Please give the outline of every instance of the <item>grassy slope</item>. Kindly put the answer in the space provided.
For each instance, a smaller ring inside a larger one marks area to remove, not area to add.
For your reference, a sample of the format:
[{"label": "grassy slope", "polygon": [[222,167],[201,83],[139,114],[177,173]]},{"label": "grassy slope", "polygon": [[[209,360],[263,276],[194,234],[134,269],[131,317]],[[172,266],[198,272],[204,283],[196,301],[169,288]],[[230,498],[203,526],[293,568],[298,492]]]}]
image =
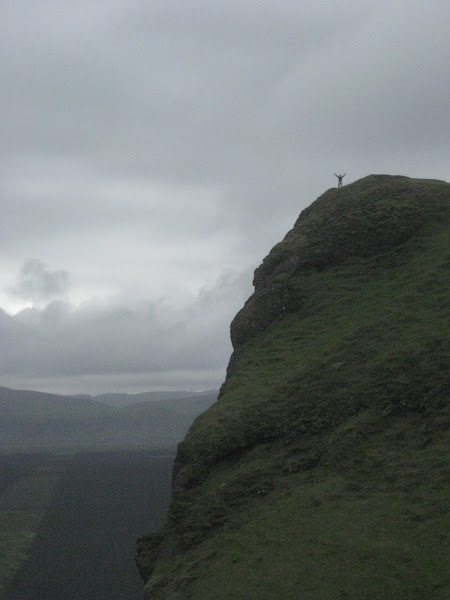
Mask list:
[{"label": "grassy slope", "polygon": [[[301,277],[291,276],[290,284],[302,300],[297,311],[283,313],[268,327],[237,347],[220,401],[195,422],[187,438],[179,447],[173,499],[164,542],[156,549],[161,557],[147,585],[148,599],[240,600],[350,598],[445,599],[450,593],[444,572],[449,549],[445,547],[446,488],[444,482],[448,460],[445,409],[445,376],[444,345],[448,335],[446,312],[447,235],[442,209],[448,186],[418,232],[409,240],[377,256],[333,266]],[[170,558],[173,549],[183,552]]]}]

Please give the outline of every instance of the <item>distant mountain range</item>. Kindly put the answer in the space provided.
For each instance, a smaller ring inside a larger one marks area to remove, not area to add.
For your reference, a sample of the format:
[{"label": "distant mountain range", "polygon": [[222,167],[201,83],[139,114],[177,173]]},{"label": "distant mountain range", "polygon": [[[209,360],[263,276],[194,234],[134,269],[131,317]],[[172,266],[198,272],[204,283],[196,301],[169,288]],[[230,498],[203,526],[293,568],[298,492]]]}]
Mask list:
[{"label": "distant mountain range", "polygon": [[78,398],[91,399],[116,407],[123,407],[138,403],[153,401],[162,401],[208,396],[218,396],[218,390],[208,390],[201,392],[195,393],[184,391],[173,391],[167,392],[157,391],[145,392],[136,394],[120,393],[108,393],[94,396],[83,394],[75,395],[70,397]]},{"label": "distant mountain range", "polygon": [[0,450],[22,450],[57,449],[72,450],[105,448],[173,448],[183,438],[194,419],[217,400],[218,390],[195,393],[185,391],[163,392],[147,392],[139,394],[111,393],[93,397],[88,395],[65,396],[25,390],[16,390],[0,386]]}]

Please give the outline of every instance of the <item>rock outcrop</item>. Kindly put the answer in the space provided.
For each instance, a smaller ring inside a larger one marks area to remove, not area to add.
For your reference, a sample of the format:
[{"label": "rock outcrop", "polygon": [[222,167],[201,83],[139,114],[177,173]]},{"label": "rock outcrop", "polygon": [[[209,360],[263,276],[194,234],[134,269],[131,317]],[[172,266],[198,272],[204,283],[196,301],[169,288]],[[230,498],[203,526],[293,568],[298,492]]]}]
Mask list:
[{"label": "rock outcrop", "polygon": [[298,284],[298,279],[334,266],[367,259],[392,250],[409,239],[427,222],[436,210],[440,195],[430,195],[430,186],[440,190],[442,185],[427,181],[420,181],[399,176],[371,175],[341,189],[332,188],[301,213],[294,227],[279,244],[274,247],[254,273],[255,292],[236,316],[231,325],[231,338],[234,348],[269,325],[283,310],[298,310],[301,305],[301,294],[298,285],[293,286],[293,280]]},{"label": "rock outcrop", "polygon": [[173,476],[173,497],[164,531],[143,536],[138,542],[138,565],[146,584],[146,598],[156,600],[239,600],[349,598],[446,598],[444,561],[431,551],[441,543],[445,498],[443,483],[448,426],[446,398],[446,262],[450,185],[444,182],[374,174],[342,188],[329,190],[302,213],[292,229],[255,270],[255,291],[232,322],[231,335],[234,350],[218,402],[196,420],[178,449]]}]

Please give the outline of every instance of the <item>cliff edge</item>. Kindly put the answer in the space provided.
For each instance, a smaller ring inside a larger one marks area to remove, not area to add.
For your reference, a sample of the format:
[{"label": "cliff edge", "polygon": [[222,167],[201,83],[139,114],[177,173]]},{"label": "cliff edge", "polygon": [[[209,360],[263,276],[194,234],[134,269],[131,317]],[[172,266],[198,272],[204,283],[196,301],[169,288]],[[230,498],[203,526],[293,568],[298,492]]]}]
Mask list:
[{"label": "cliff edge", "polygon": [[184,441],[179,445],[174,469],[172,500],[164,530],[139,538],[137,560],[148,600],[298,600],[395,598],[413,600],[449,598],[450,590],[446,574],[445,526],[448,489],[444,483],[448,461],[448,363],[446,359],[447,325],[449,183],[383,175],[372,175],[340,189],[330,189],[303,212],[292,229],[255,270],[255,291],[232,322],[231,335],[234,350],[218,402],[196,419]]}]

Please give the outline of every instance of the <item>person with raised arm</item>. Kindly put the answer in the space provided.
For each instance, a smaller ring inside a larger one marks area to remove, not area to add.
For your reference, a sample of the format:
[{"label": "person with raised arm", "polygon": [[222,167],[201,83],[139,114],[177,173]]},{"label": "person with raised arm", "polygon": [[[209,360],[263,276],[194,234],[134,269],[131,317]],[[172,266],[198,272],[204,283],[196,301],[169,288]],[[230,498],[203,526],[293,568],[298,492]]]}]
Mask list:
[{"label": "person with raised arm", "polygon": [[345,172],[343,175],[337,175],[335,172],[335,175],[338,179],[338,188],[342,187],[343,186],[343,182],[342,181],[346,174]]}]

